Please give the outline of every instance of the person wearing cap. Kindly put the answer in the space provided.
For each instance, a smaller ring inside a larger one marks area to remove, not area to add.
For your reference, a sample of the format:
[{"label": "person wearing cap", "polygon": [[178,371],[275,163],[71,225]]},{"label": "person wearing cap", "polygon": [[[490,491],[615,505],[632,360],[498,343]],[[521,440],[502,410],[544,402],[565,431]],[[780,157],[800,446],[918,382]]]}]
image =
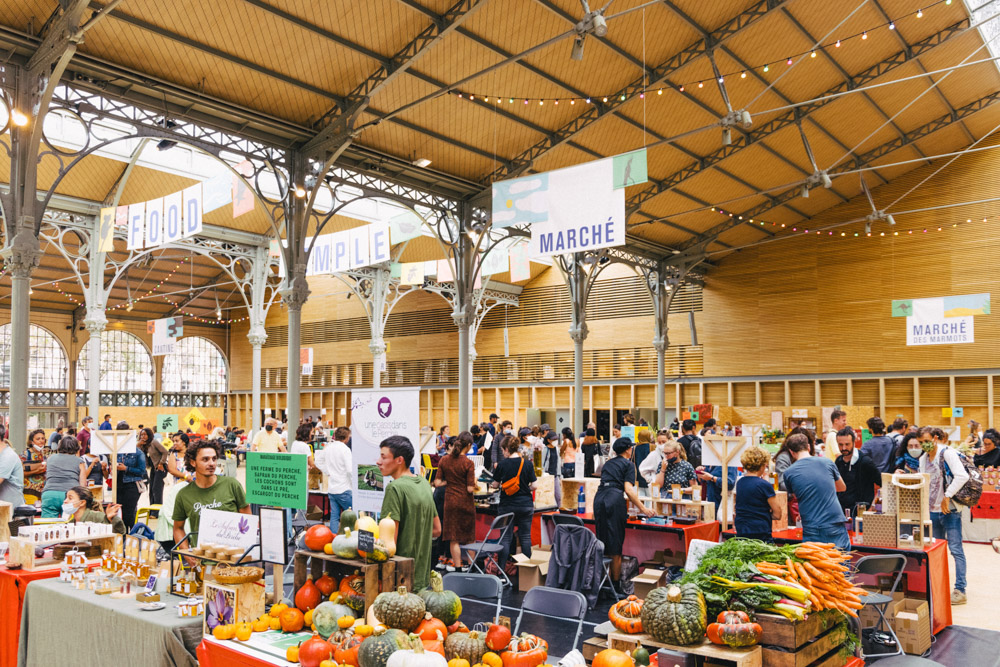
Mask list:
[{"label": "person wearing cap", "polygon": [[614,442],[612,449],[615,456],[604,464],[601,474],[601,481],[593,502],[595,524],[597,537],[604,545],[604,556],[611,558],[610,576],[612,585],[616,591],[620,591],[621,560],[626,524],[628,517],[627,503],[631,501],[644,514],[651,517],[657,515],[654,510],[644,505],[637,494],[635,465],[631,459],[633,444],[629,438],[620,438]]}]

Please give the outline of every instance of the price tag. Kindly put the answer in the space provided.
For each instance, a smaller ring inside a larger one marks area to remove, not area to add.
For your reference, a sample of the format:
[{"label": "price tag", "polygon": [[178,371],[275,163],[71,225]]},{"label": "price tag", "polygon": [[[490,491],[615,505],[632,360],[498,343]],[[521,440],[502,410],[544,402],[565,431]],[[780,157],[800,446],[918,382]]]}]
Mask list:
[{"label": "price tag", "polygon": [[374,534],[370,531],[360,530],[358,533],[358,550],[370,554],[374,551]]}]

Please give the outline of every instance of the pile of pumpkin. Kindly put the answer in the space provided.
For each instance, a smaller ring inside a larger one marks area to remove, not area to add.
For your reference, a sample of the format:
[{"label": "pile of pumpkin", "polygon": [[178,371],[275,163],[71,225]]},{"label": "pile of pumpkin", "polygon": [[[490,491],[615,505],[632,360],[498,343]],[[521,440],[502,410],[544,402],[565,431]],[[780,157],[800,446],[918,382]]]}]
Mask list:
[{"label": "pile of pumpkin", "polygon": [[[742,611],[724,611],[718,614],[717,621],[708,625],[706,601],[702,592],[697,585],[691,583],[653,589],[643,601],[632,595],[614,604],[609,611],[609,619],[616,628],[622,632],[632,634],[647,633],[659,642],[680,646],[701,643],[706,635],[711,642],[736,648],[752,646],[758,642],[762,634],[761,625],[750,621],[748,614]],[[632,656],[637,665],[648,664],[648,654]]]},{"label": "pile of pumpkin", "polygon": [[[336,535],[324,524],[313,525],[305,531],[303,540],[307,549],[346,559],[366,558],[376,562],[382,562],[395,555],[396,549],[395,538],[396,524],[388,513],[377,524],[373,518],[362,513],[358,514],[351,509],[341,512],[339,528]],[[370,553],[358,549],[358,531],[370,531],[374,537],[374,550]]]}]

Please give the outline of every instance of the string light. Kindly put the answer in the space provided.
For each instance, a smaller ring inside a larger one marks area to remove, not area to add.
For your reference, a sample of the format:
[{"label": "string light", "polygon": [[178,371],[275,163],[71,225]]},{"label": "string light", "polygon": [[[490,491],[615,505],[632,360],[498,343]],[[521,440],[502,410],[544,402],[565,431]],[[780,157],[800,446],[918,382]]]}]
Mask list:
[{"label": "string light", "polygon": [[[827,44],[818,44],[808,50],[788,55],[782,58],[733,71],[720,73],[715,79],[720,83],[724,83],[726,78],[739,76],[740,80],[746,80],[747,74],[757,70],[768,74],[771,65],[785,62],[787,66],[793,66],[797,60],[808,55],[809,59],[816,59],[819,50],[832,47],[839,48],[845,43],[853,39],[867,40],[869,31],[884,27],[894,31],[898,21],[908,18],[921,19],[924,15],[924,6],[915,10],[892,18],[888,18],[880,24],[868,27],[857,33],[839,37]],[[578,101],[584,101],[588,104],[592,103],[591,98],[569,97],[558,98],[550,97],[515,96],[526,105],[530,102],[538,102],[540,106],[544,106],[544,102],[558,103],[564,101],[574,104]],[[651,87],[629,93],[616,93],[617,101],[624,102],[633,97],[644,99],[646,94],[655,90],[658,96],[662,95],[662,87]],[[699,89],[703,89],[707,79],[676,84],[676,91],[684,93],[687,86],[697,83]],[[471,101],[475,101],[477,94],[459,91],[450,91],[460,99],[467,98]],[[938,0],[925,6],[928,10],[938,5],[950,6],[953,0]],[[487,102],[493,97],[499,104],[505,95],[478,95]],[[600,98],[606,104],[611,95],[604,95]],[[507,97],[509,104],[513,104],[515,97]]]}]

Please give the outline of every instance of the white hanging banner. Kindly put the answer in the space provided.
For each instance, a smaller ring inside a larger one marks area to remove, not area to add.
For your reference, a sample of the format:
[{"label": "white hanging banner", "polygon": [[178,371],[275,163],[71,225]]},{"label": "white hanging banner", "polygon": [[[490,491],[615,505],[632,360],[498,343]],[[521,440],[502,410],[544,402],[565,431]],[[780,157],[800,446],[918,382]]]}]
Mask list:
[{"label": "white hanging banner", "polygon": [[233,186],[232,188],[233,175],[228,171],[203,182],[203,193],[204,197],[203,206],[203,213],[208,213],[222,207],[232,202]]},{"label": "white hanging banner", "polygon": [[323,275],[332,273],[330,235],[324,235],[315,238],[308,242],[313,244],[311,249],[307,266],[307,276],[316,275]]},{"label": "white hanging banner", "polygon": [[145,203],[131,204],[128,210],[128,242],[127,246],[128,250],[139,250],[144,247],[145,237],[144,231],[145,223]]},{"label": "white hanging banner", "polygon": [[182,192],[177,192],[163,197],[163,219],[164,223],[163,228],[163,243],[169,243],[179,241],[182,237]]},{"label": "white hanging banner", "polygon": [[[373,391],[353,391],[351,395],[352,406],[351,410],[352,452],[356,473],[353,480],[353,505],[356,510],[377,512],[381,510],[385,486],[391,479],[384,480],[376,464],[380,454],[379,444],[388,436],[399,435],[407,437],[416,451],[419,446],[419,415],[420,389],[395,389]],[[420,462],[416,455],[410,467],[420,466]]]},{"label": "white hanging banner", "polygon": [[350,264],[350,268],[366,267],[369,263],[369,238],[367,226],[349,229],[350,246],[351,250]]},{"label": "white hanging banner", "polygon": [[183,201],[183,236],[187,237],[201,233],[203,226],[203,213],[202,184],[198,183],[193,186],[187,188],[182,191]]},{"label": "white hanging banner", "polygon": [[117,210],[113,207],[109,207],[100,209],[99,247],[97,248],[102,252],[109,252],[114,250],[114,232]]},{"label": "white hanging banner", "polygon": [[384,223],[374,223],[367,226],[369,241],[368,245],[369,249],[369,264],[377,264],[386,262],[391,260],[390,245],[389,225]]},{"label": "white hanging banner", "polygon": [[146,228],[145,232],[146,240],[145,244],[147,248],[154,247],[161,245],[163,241],[163,198],[158,198],[145,203],[146,215]]},{"label": "white hanging banner", "polygon": [[330,239],[332,260],[332,272],[342,272],[351,268],[350,259],[350,234],[347,230],[332,234]]}]

